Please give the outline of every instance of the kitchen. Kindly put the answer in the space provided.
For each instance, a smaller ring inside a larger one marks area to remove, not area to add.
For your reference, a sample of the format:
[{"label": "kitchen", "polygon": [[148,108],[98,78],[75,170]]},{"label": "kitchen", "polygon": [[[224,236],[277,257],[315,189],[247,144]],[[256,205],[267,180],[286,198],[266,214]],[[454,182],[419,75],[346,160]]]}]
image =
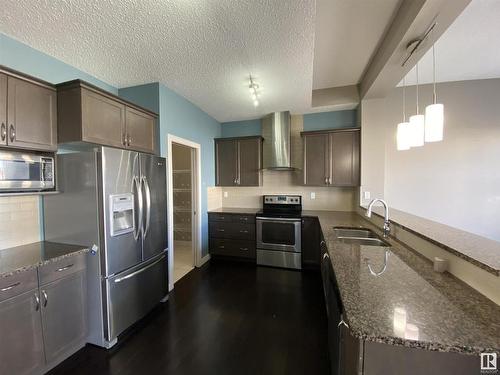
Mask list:
[{"label": "kitchen", "polygon": [[[490,43],[499,32],[500,7],[496,0],[425,0],[233,2],[102,3],[7,1],[0,15],[0,233],[0,374],[246,373],[415,374],[496,373],[500,345],[500,282],[497,171],[500,62]],[[192,250],[187,274],[177,274],[183,244]],[[174,150],[180,146],[190,149],[190,163],[177,163]]]}]

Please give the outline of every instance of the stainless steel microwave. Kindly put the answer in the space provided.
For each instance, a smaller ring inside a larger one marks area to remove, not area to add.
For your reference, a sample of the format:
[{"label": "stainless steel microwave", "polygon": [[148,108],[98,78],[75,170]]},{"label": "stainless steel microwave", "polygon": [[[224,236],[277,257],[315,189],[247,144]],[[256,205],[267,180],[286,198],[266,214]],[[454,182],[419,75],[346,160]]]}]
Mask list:
[{"label": "stainless steel microwave", "polygon": [[55,188],[54,169],[54,158],[49,156],[35,154],[31,153],[4,151],[0,150],[0,193],[5,192],[24,192],[50,190]]}]

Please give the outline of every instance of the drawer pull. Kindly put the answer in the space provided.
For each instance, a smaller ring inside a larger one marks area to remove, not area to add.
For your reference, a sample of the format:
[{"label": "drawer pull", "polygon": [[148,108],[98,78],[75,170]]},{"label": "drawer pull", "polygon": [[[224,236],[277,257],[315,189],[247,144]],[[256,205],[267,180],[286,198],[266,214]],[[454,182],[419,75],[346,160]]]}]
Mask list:
[{"label": "drawer pull", "polygon": [[224,216],[220,216],[221,221],[222,220],[225,220],[225,217]]},{"label": "drawer pull", "polygon": [[238,232],[243,233],[248,233],[248,230],[241,230]]},{"label": "drawer pull", "polygon": [[0,291],[4,292],[12,289],[16,287],[21,284],[21,282],[17,282],[1,289],[0,290]]},{"label": "drawer pull", "polygon": [[248,218],[246,217],[244,217],[239,219],[242,221],[248,221]]},{"label": "drawer pull", "polygon": [[239,249],[243,251],[248,251],[248,248],[247,247],[243,247]]},{"label": "drawer pull", "polygon": [[224,249],[226,247],[224,245],[220,245],[219,247],[220,249]]},{"label": "drawer pull", "polygon": [[69,264],[69,265],[56,269],[55,272],[61,272],[71,268],[72,266],[73,268],[73,264]]},{"label": "drawer pull", "polygon": [[225,230],[223,229],[217,229],[218,232],[225,232]]}]

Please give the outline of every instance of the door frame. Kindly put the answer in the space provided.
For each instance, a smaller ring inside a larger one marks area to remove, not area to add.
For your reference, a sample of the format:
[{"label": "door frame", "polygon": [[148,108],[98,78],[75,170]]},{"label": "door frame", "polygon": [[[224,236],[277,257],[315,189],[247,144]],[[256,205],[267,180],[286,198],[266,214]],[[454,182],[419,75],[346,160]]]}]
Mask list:
[{"label": "door frame", "polygon": [[201,173],[201,159],[200,152],[201,148],[200,144],[191,141],[171,134],[167,134],[167,197],[168,201],[167,205],[168,225],[168,241],[169,245],[168,260],[169,291],[174,288],[174,255],[175,251],[174,247],[173,202],[173,177],[172,154],[172,144],[175,143],[192,148],[194,157],[192,178],[193,182],[192,186],[195,190],[192,195],[193,197],[192,208],[195,218],[192,222],[192,247],[194,250],[194,266],[199,267],[204,263],[202,260],[201,237]]}]

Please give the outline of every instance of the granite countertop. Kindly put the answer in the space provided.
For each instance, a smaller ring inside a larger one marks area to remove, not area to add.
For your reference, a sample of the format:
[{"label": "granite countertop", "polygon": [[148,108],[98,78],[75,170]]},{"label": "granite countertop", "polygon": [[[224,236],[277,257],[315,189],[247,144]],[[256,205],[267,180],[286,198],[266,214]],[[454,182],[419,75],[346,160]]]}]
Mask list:
[{"label": "granite countertop", "polygon": [[0,277],[4,277],[9,276],[15,273],[24,271],[39,267],[48,263],[89,251],[87,247],[51,242],[43,241],[0,250]]},{"label": "granite countertop", "polygon": [[[490,239],[434,221],[401,211],[393,208],[389,208],[390,218],[391,222],[423,238],[461,258],[497,276],[500,276],[500,242]],[[382,217],[385,215],[382,207],[374,207],[373,212]]]},{"label": "granite countertop", "polygon": [[[439,351],[477,354],[483,352],[500,351],[500,307],[449,273],[435,273],[430,261],[391,238],[387,240],[392,247],[379,247],[347,244],[335,238],[333,226],[367,227],[381,235],[381,231],[357,213],[349,212],[303,211],[303,216],[318,216],[323,232],[339,289],[344,309],[344,319],[348,324],[353,335],[360,339],[377,342]],[[386,251],[388,255],[386,271],[378,276],[372,275],[367,267],[369,263],[375,272],[383,269]]]},{"label": "granite countertop", "polygon": [[254,215],[262,209],[260,208],[245,208],[225,207],[220,207],[222,208],[213,209],[208,211],[208,213],[220,213],[239,214],[245,214]]}]

